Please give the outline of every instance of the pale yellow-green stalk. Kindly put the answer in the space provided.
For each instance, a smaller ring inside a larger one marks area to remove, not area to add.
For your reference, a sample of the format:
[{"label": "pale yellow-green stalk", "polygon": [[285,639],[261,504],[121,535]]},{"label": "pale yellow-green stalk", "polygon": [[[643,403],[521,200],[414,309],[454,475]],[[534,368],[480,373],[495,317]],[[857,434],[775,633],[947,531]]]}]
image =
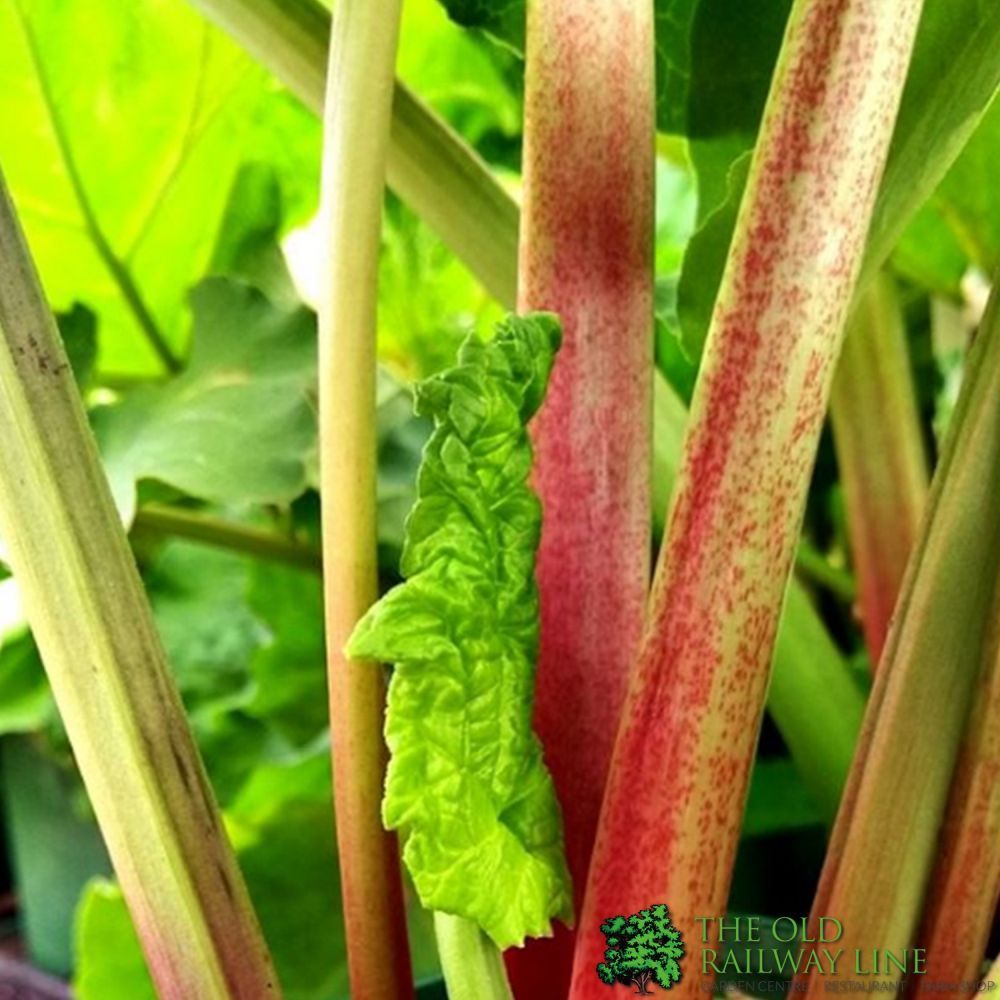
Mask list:
[{"label": "pale yellow-green stalk", "polygon": [[400,15],[400,0],[340,0],[333,23],[324,118],[324,146],[320,216],[324,239],[323,279],[319,313],[320,453],[325,614],[336,823],[351,990],[356,1000],[388,1000],[413,995],[396,837],[381,827],[381,800],[387,752],[382,733],[386,681],[379,665],[349,660],[343,649],[356,623],[377,597],[376,514],[376,326],[377,272],[389,126]]},{"label": "pale yellow-green stalk", "polygon": [[53,693],[159,993],[164,1000],[262,1000],[281,996],[274,971],[176,692],[151,612],[111,496],[67,360],[4,185],[0,180],[0,530]]}]

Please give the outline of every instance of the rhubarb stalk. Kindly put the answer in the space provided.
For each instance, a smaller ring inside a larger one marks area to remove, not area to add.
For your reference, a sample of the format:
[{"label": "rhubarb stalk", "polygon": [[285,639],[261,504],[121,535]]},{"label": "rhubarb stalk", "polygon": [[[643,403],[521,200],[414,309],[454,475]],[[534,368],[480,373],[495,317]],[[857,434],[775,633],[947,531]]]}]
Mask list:
[{"label": "rhubarb stalk", "polygon": [[[849,668],[820,619],[803,585],[793,576],[778,630],[767,708],[789,750],[790,756],[825,821],[833,822],[847,778],[864,711],[864,697]],[[687,416],[683,403],[662,377],[654,381],[654,457],[653,480],[654,530],[663,528],[656,511],[667,511],[676,480]]]},{"label": "rhubarb stalk", "polygon": [[[835,362],[898,106],[921,6],[920,0],[798,0],[793,6],[707,342],[673,504],[654,582],[650,615],[614,751],[578,936],[571,995],[576,1000],[604,995],[593,968],[603,952],[601,921],[663,899],[681,929],[695,927],[695,916],[723,913],[764,701],[774,641]],[[673,987],[688,996],[700,992],[697,975]]]},{"label": "rhubarb stalk", "polygon": [[320,450],[326,634],[337,836],[352,996],[364,1000],[413,996],[396,837],[382,828],[380,808],[387,753],[382,735],[385,678],[379,665],[350,658],[342,651],[355,625],[377,597],[376,521],[376,361],[375,352],[377,275],[386,156],[400,13],[399,0],[339,0],[333,22],[325,114],[321,215],[326,243],[326,273],[319,313]]},{"label": "rhubarb stalk", "polygon": [[883,273],[863,293],[848,328],[831,395],[830,410],[841,480],[844,488],[852,556],[858,580],[861,619],[873,669],[878,664],[907,562],[919,529],[928,485],[927,459],[920,428],[902,313],[892,278]]},{"label": "rhubarb stalk", "polygon": [[[580,906],[617,719],[640,634],[649,579],[653,285],[654,81],[652,0],[534,0],[528,5],[525,107],[524,198],[520,252],[519,309],[550,309],[563,320],[564,342],[554,368],[550,390],[532,430],[536,448],[535,479],[545,511],[538,567],[541,602],[541,642],[537,685],[536,724],[565,814],[567,854]],[[509,958],[514,986],[535,980],[543,965],[554,991],[568,978],[572,936],[563,928],[552,943],[538,942]]]},{"label": "rhubarb stalk", "polygon": [[972,982],[979,978],[1000,891],[1000,699],[1000,580],[996,582],[981,671],[973,696],[972,712],[957,763],[945,815],[946,820],[938,846],[938,858],[926,897],[926,906],[917,944],[924,949],[927,957],[925,975],[912,977],[911,995],[921,997],[930,994],[927,984],[937,981]]},{"label": "rhubarb stalk", "polygon": [[[1000,548],[1000,523],[995,516],[995,501],[1000,492],[1000,441],[995,404],[1000,395],[1000,296],[996,295],[970,355],[963,386],[932,484],[926,513],[866,713],[863,730],[813,906],[813,927],[820,916],[835,914],[845,930],[837,944],[848,954],[876,946],[900,954],[913,943],[945,811],[949,789],[975,684],[983,662],[996,656],[989,649]],[[960,946],[980,958],[990,911],[979,909],[988,894],[973,905],[963,897],[970,880],[996,879],[995,806],[988,799],[995,792],[989,719],[980,710],[974,716],[953,797],[957,812],[946,836],[938,876],[948,897],[928,900],[931,914],[939,907],[971,932]],[[982,868],[955,870],[955,859],[983,848]],[[926,930],[940,942],[947,931],[932,915]],[[819,996],[826,990],[821,976],[808,979],[808,994]],[[992,701],[994,680],[986,674],[981,697]],[[948,950],[941,959],[949,962],[956,953]]]},{"label": "rhubarb stalk", "polygon": [[148,603],[107,484],[67,360],[3,182],[0,177],[0,478],[0,529],[56,701],[160,997],[166,1000],[259,1000],[280,996],[273,969],[180,703]]}]

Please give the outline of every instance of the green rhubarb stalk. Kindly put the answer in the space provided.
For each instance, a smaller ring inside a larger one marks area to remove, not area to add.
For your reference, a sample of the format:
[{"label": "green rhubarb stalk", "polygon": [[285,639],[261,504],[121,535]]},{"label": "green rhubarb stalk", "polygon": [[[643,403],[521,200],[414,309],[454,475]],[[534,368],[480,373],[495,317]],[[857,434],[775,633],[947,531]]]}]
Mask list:
[{"label": "green rhubarb stalk", "polygon": [[474,922],[437,911],[434,915],[435,936],[441,965],[445,972],[449,1000],[511,1000],[512,995],[501,952],[482,932]]},{"label": "green rhubarb stalk", "polygon": [[394,663],[388,697],[386,735],[391,751],[383,809],[384,824],[405,836],[404,859],[423,906],[449,916],[437,924],[444,937],[441,958],[450,996],[488,1000],[508,995],[497,949],[523,945],[526,936],[550,935],[553,918],[572,919],[572,893],[564,854],[558,801],[531,723],[540,613],[534,570],[541,520],[540,503],[528,485],[533,455],[525,425],[541,403],[560,334],[558,323],[548,314],[507,319],[491,342],[469,338],[460,350],[457,366],[416,386],[416,412],[432,418],[436,427],[425,449],[418,479],[418,499],[409,516],[400,569],[405,582],[388,592],[359,623],[348,646],[350,655]]},{"label": "green rhubarb stalk", "polygon": [[322,554],[318,548],[272,531],[233,521],[200,511],[151,502],[139,508],[133,521],[133,530],[138,533],[177,537],[318,573],[322,571]]},{"label": "green rhubarb stalk", "polygon": [[878,664],[907,562],[918,533],[928,485],[927,459],[920,427],[902,313],[892,278],[882,273],[862,296],[850,321],[831,395],[830,411],[841,481],[844,488],[851,549],[859,586],[860,613],[873,670]]},{"label": "green rhubarb stalk", "polygon": [[385,681],[381,668],[343,652],[345,642],[359,619],[377,598],[376,514],[376,325],[377,273],[388,134],[400,16],[400,0],[339,0],[333,23],[324,124],[321,218],[325,240],[325,272],[319,311],[319,409],[325,618],[336,824],[351,994],[360,1000],[413,996],[397,839],[382,828],[379,806],[387,756],[382,734]]},{"label": "green rhubarb stalk", "polygon": [[1000,771],[1000,576],[994,585],[993,605],[986,628],[981,670],[973,692],[973,706],[960,751],[946,808],[944,825],[937,847],[937,859],[929,886],[917,945],[925,949],[926,959],[925,975],[912,977],[909,994],[924,999],[931,991],[927,984],[938,982],[973,982],[979,978],[1000,892],[1000,792],[996,778]]},{"label": "green rhubarb stalk", "polygon": [[[932,483],[927,509],[868,706],[862,734],[813,905],[813,920],[835,914],[845,927],[838,948],[889,949],[899,954],[912,945],[935,855],[952,777],[975,686],[989,649],[1000,548],[1000,521],[996,516],[996,499],[1000,494],[1000,433],[995,406],[1000,394],[1000,297],[996,293],[969,357],[964,383]],[[945,842],[942,866],[966,834],[975,842],[974,819],[967,813]],[[981,870],[963,870],[950,891],[969,889],[969,880],[983,878],[991,894],[992,857]],[[931,915],[936,905],[962,907],[975,924],[974,908],[982,903],[978,887],[967,904],[928,898]],[[953,791],[965,803],[979,791],[963,784],[977,777],[967,762]],[[807,981],[809,993],[818,996],[825,992],[822,977],[814,976]],[[983,734],[974,717],[969,752],[976,756],[975,741]],[[964,945],[981,957],[977,932]],[[886,837],[886,830],[897,830],[900,835]]]},{"label": "green rhubarb stalk", "polygon": [[[921,0],[796,0],[778,62],[705,349],[677,484],[653,586],[648,623],[617,737],[578,934],[571,994],[573,1000],[603,996],[593,968],[603,951],[600,923],[610,915],[635,912],[653,899],[667,900],[679,926],[693,926],[697,915],[723,913],[768,683],[776,633],[837,356],[921,11]],[[696,996],[702,982],[693,975],[672,988]]]},{"label": "green rhubarb stalk", "polygon": [[[410,204],[499,301],[512,307],[516,292],[516,277],[518,209],[513,199],[496,180],[483,160],[441,119],[405,85],[397,82],[394,94],[386,168],[387,184],[405,201]],[[330,32],[330,13],[315,0],[190,0],[204,14],[234,36],[251,54],[267,65],[304,104],[318,114],[322,111]]]},{"label": "green rhubarb stalk", "polygon": [[0,178],[0,486],[0,530],[61,715],[160,996],[166,1000],[259,1000],[280,995],[274,972],[175,689],[146,597],[122,529],[53,319],[46,304],[5,187]]},{"label": "green rhubarb stalk", "polygon": [[[677,475],[688,416],[683,400],[659,372],[654,375],[653,408],[653,438],[652,509],[654,538],[658,539],[662,537],[672,492]],[[800,539],[796,554],[796,571],[802,580],[818,584],[845,602],[854,602],[856,595],[856,582],[850,573],[830,563],[824,554],[813,547],[804,539]]]}]

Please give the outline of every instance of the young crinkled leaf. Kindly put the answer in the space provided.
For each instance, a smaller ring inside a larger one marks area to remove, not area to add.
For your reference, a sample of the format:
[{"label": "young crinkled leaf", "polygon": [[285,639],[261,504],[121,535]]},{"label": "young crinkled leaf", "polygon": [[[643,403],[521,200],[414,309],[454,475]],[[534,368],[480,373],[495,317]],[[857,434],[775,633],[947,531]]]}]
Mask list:
[{"label": "young crinkled leaf", "polygon": [[556,318],[544,313],[506,319],[490,343],[469,338],[460,350],[457,366],[417,386],[416,411],[434,419],[435,430],[426,447],[418,479],[418,500],[409,516],[401,566],[406,582],[390,591],[360,621],[348,645],[349,656],[395,664],[388,695],[386,737],[391,753],[383,810],[385,824],[406,836],[404,857],[424,906],[476,921],[501,949],[551,932],[551,918],[572,919],[572,894],[563,852],[561,818],[553,786],[531,726],[535,660],[538,642],[538,595],[533,571],[541,521],[540,502],[527,484],[533,458],[525,426],[540,404],[561,334]]}]

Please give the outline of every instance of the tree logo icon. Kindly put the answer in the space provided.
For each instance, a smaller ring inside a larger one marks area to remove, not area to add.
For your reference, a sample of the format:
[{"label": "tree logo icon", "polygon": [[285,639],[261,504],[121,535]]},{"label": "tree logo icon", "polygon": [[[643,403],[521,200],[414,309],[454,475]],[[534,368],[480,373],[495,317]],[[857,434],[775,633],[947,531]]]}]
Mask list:
[{"label": "tree logo icon", "polygon": [[649,984],[653,982],[666,991],[681,980],[681,961],[685,953],[682,934],[673,926],[667,905],[655,904],[627,917],[617,916],[606,919],[599,927],[606,940],[605,960],[596,966],[596,972],[602,982],[612,987],[617,983],[635,986],[635,994],[650,995]]}]

